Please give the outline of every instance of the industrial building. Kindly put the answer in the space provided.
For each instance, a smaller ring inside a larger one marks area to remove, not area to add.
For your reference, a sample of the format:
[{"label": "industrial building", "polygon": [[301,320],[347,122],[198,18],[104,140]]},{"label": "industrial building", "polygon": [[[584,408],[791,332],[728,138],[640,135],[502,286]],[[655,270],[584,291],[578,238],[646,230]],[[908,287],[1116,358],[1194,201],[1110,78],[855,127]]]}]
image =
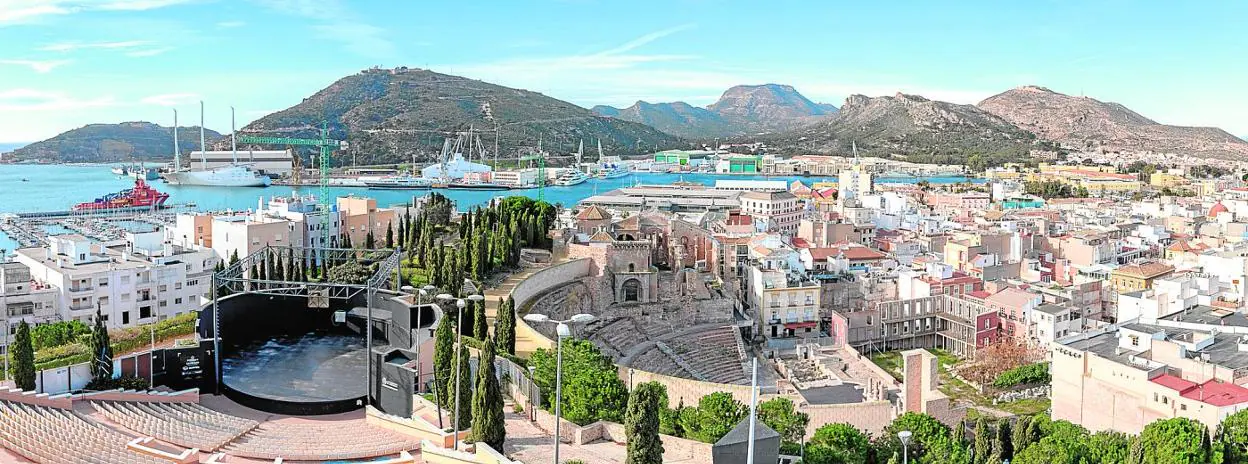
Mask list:
[{"label": "industrial building", "polygon": [[190,170],[195,171],[209,170],[226,166],[233,164],[237,157],[237,163],[250,166],[266,174],[284,176],[290,175],[293,169],[293,155],[291,150],[238,150],[237,152],[231,151],[192,151],[189,156],[190,160]]}]

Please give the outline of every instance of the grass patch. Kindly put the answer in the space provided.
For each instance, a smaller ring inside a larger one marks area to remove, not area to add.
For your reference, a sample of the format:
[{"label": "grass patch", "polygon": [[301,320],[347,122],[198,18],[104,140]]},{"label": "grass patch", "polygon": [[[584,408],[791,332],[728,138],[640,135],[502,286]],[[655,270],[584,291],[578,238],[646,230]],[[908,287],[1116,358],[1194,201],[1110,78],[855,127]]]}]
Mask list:
[{"label": "grass patch", "polygon": [[1051,408],[1051,400],[1048,398],[1033,398],[998,404],[992,407],[1018,415],[1033,415],[1045,413]]},{"label": "grass patch", "polygon": [[897,380],[902,382],[901,367],[901,357],[899,352],[884,352],[882,353],[874,353],[869,356],[870,360]]}]

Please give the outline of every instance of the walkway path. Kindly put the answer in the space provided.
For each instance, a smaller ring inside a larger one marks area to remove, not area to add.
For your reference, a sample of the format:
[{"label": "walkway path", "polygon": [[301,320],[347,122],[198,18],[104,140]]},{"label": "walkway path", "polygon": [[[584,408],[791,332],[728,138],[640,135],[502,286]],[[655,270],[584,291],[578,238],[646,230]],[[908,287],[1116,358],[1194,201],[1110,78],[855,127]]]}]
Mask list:
[{"label": "walkway path", "polygon": [[[504,453],[511,458],[527,463],[547,463],[553,461],[553,436],[526,419],[522,414],[511,413],[508,406],[505,425],[507,433],[504,445]],[[627,450],[625,445],[607,441],[599,441],[584,445],[577,445],[565,442],[560,445],[560,460],[564,462],[575,459],[590,464],[623,464],[626,460]],[[696,461],[687,453],[668,451],[663,458],[663,463],[692,463]]]}]

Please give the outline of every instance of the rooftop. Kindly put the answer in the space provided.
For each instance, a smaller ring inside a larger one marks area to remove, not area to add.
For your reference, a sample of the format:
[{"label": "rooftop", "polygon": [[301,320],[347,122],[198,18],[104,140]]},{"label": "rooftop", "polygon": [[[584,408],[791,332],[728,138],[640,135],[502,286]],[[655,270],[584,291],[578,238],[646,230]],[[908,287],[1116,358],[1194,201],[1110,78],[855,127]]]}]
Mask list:
[{"label": "rooftop", "polygon": [[1119,267],[1112,272],[1115,274],[1147,279],[1164,275],[1173,271],[1174,267],[1168,264],[1157,262],[1148,262],[1144,263],[1127,265]]},{"label": "rooftop", "polygon": [[1043,304],[1034,309],[1037,311],[1052,315],[1055,315],[1069,310],[1069,308],[1062,306],[1054,304]]},{"label": "rooftop", "polygon": [[1162,320],[1212,325],[1248,327],[1248,318],[1242,313],[1226,308],[1219,308],[1203,305],[1198,305],[1192,308],[1169,315],[1161,317]]}]

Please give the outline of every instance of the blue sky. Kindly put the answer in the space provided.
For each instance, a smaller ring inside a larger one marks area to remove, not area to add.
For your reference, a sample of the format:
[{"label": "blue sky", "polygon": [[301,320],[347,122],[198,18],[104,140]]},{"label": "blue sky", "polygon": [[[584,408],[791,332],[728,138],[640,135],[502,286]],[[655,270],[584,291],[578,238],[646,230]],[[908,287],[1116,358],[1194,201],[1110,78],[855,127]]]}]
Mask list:
[{"label": "blue sky", "polygon": [[225,132],[229,127],[229,105],[237,107],[238,125],[293,104],[340,77],[374,65],[422,67],[537,91],[585,106],[680,100],[706,106],[730,85],[771,82],[791,84],[813,100],[838,104],[849,94],[888,95],[901,91],[959,103],[972,103],[1015,86],[1030,84],[1121,103],[1162,123],[1220,126],[1242,137],[1248,133],[1248,1],[1187,2],[1090,0],[914,2],[649,0],[473,1],[379,0],[0,0],[0,143],[39,140],[87,123],[147,120],[169,125],[172,106],[179,109],[183,124],[195,122],[200,98],[208,104],[208,127]]}]

